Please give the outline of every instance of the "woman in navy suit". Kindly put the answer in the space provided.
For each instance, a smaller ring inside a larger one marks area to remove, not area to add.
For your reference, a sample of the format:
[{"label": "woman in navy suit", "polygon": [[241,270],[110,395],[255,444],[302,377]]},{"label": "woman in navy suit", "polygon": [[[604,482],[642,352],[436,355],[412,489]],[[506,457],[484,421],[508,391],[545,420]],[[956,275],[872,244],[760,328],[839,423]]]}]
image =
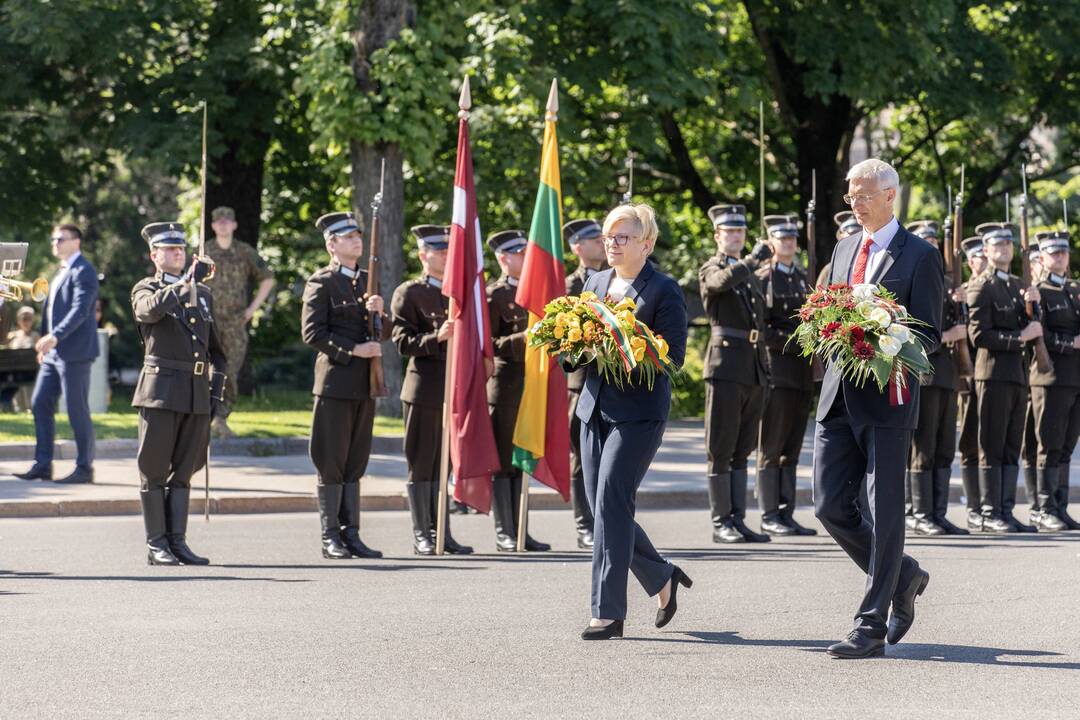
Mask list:
[{"label": "woman in navy suit", "polygon": [[[583,640],[599,640],[622,636],[625,616],[628,572],[632,571],[649,596],[658,596],[657,627],[665,626],[675,614],[677,586],[691,587],[691,579],[660,555],[634,517],[636,491],[661,443],[670,408],[671,390],[669,378],[658,375],[651,391],[641,381],[619,388],[602,380],[594,364],[589,364],[576,415],[581,422],[581,460],[587,497],[595,517],[592,569],[592,620],[582,635]],[[610,269],[593,275],[583,289],[618,300],[628,296],[637,303],[636,316],[669,343],[669,358],[679,367],[684,360],[687,331],[687,316],[683,292],[674,280],[656,270],[647,260],[659,235],[654,212],[648,205],[622,205],[609,212],[603,226],[603,240]]]}]

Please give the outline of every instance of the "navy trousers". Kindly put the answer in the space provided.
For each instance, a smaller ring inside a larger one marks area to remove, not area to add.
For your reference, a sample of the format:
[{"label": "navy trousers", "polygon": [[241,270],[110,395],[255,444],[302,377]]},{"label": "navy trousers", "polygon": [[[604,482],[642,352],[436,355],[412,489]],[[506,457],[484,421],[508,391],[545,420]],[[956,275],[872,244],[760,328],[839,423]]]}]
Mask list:
[{"label": "navy trousers", "polygon": [[[816,514],[828,532],[867,576],[863,598],[856,616],[856,626],[874,636],[885,637],[891,602],[898,584],[909,582],[918,565],[911,557],[904,554],[905,527],[904,516],[904,479],[911,433],[905,429],[855,425],[848,415],[842,399],[838,398],[826,418],[816,425],[814,443],[814,493]],[[860,511],[859,492],[865,478],[865,514]]]},{"label": "navy trousers", "polygon": [[55,417],[59,398],[62,392],[66,402],[68,418],[72,428],[77,447],[77,468],[88,469],[92,467],[95,451],[94,431],[89,409],[88,400],[92,362],[68,362],[58,359],[49,359],[41,364],[33,392],[31,402],[35,425],[36,442],[35,463],[39,465],[49,465],[53,459],[55,435]]},{"label": "navy trousers", "polygon": [[592,617],[620,621],[626,617],[628,571],[633,573],[648,595],[657,595],[671,577],[675,568],[658,553],[645,532],[635,521],[636,492],[662,440],[665,424],[661,421],[608,422],[597,411],[591,420],[581,425],[581,459],[586,495],[594,516],[591,603]]}]

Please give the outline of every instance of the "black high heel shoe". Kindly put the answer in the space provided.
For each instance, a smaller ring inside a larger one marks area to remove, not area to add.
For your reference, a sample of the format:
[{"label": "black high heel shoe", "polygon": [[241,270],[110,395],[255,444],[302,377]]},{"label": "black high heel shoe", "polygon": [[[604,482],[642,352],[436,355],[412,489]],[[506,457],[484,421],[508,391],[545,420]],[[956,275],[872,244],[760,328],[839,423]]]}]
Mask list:
[{"label": "black high heel shoe", "polygon": [[655,627],[661,628],[668,624],[674,616],[677,610],[677,590],[680,583],[689,589],[692,585],[692,580],[676,565],[671,578],[671,590],[669,600],[666,606],[658,609],[655,621]]},{"label": "black high heel shoe", "polygon": [[599,627],[589,626],[581,635],[582,640],[604,640],[623,637],[624,620],[615,620],[605,626]]}]

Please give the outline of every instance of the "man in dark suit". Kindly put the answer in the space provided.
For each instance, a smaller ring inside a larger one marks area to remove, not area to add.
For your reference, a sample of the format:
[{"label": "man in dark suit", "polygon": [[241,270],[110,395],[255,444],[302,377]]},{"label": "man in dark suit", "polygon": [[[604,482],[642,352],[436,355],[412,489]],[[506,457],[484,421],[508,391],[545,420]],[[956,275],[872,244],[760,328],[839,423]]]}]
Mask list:
[{"label": "man in dark suit", "polygon": [[[867,575],[865,593],[856,616],[856,625],[846,639],[827,648],[830,655],[840,658],[858,658],[882,655],[886,641],[897,643],[913,623],[915,597],[924,591],[930,577],[913,558],[904,554],[904,476],[911,432],[917,423],[920,391],[917,377],[905,378],[911,399],[879,391],[872,381],[861,387],[842,378],[837,365],[828,362],[816,415],[814,477],[816,513],[828,532]],[[857,164],[848,173],[849,189],[844,201],[850,204],[863,230],[839,242],[833,253],[829,282],[882,284],[913,317],[927,324],[919,327],[928,353],[935,350],[940,341],[944,278],[941,255],[932,246],[899,226],[892,210],[900,181],[894,168],[874,158]],[[865,477],[869,515],[865,519],[858,508],[858,492]]]},{"label": "man in dark suit", "polygon": [[[586,373],[583,367],[568,373],[571,461],[571,501],[578,538],[577,543],[580,549],[591,549],[593,545],[593,516],[587,500],[580,458],[580,422],[576,416],[576,408]],[[562,231],[572,252],[578,257],[579,263],[575,271],[566,277],[566,294],[579,295],[590,276],[608,268],[602,238],[602,227],[595,219],[585,218],[571,221],[564,225]]]},{"label": "man in dark suit", "polygon": [[54,482],[61,483],[93,483],[94,433],[88,402],[91,365],[99,353],[99,349],[94,311],[98,294],[97,271],[81,253],[82,231],[75,225],[62,224],[54,227],[51,236],[52,253],[60,260],[60,268],[50,283],[50,294],[42,309],[41,337],[35,346],[41,366],[32,397],[36,439],[35,462],[30,470],[16,476],[26,480],[51,480],[57,403],[62,392],[77,448],[76,469],[69,475]]}]

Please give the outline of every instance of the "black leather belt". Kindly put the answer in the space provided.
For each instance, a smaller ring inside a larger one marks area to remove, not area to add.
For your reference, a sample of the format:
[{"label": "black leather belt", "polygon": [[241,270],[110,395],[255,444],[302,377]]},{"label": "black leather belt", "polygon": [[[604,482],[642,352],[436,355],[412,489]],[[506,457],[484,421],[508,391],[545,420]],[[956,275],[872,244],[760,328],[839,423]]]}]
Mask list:
[{"label": "black leather belt", "polygon": [[746,330],[721,326],[712,326],[711,331],[713,337],[721,337],[725,338],[746,340],[751,344],[756,345],[759,337],[758,329]]},{"label": "black leather belt", "polygon": [[169,369],[191,373],[197,376],[201,376],[205,374],[206,370],[206,363],[202,361],[193,362],[174,360],[151,355],[147,355],[144,359],[144,367],[161,368]]}]

